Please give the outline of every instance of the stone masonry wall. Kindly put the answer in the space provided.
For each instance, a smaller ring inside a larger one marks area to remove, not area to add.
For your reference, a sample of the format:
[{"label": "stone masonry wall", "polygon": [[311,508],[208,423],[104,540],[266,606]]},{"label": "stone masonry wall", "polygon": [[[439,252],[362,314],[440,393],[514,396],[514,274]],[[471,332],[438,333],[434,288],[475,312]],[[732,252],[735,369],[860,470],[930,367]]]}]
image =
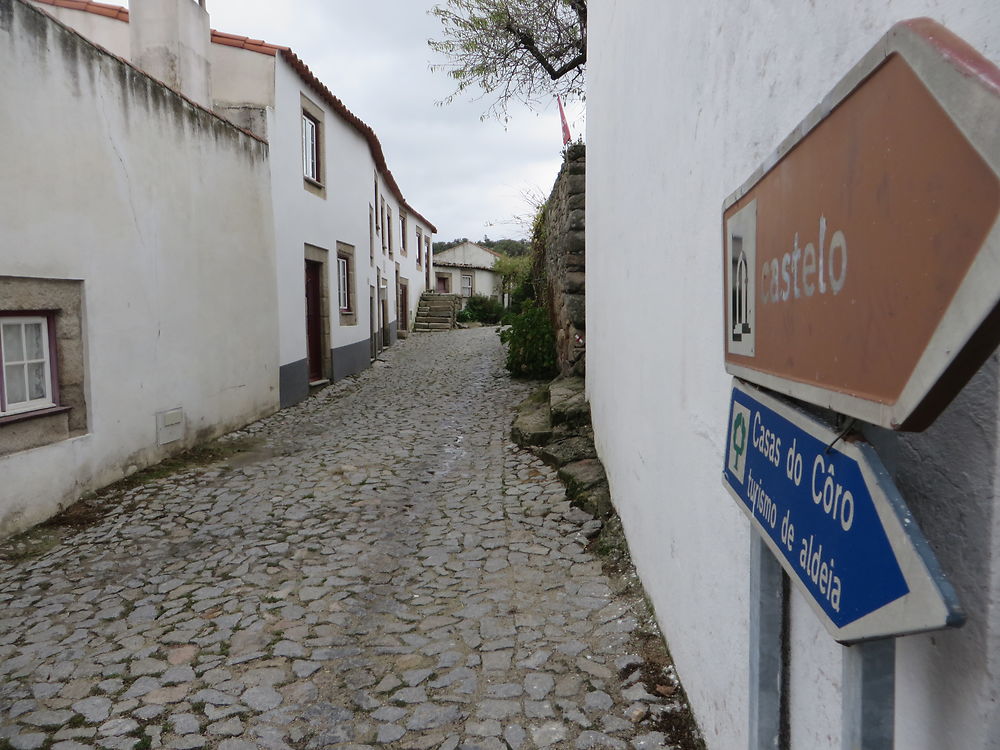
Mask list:
[{"label": "stone masonry wall", "polygon": [[563,164],[547,203],[544,225],[544,268],[547,281],[546,297],[555,330],[558,368],[563,375],[585,375],[585,169],[586,153],[584,144],[573,144],[567,149]]}]

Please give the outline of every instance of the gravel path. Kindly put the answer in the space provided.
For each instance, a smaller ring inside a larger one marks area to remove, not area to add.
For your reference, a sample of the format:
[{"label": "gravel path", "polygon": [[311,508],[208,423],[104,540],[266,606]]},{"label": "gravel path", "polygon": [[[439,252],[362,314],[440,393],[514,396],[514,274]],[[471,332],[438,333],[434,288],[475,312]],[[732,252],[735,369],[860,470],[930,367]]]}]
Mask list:
[{"label": "gravel path", "polygon": [[629,653],[629,634],[637,625],[626,604],[615,598],[580,529],[590,519],[569,506],[554,472],[508,441],[512,410],[530,388],[506,378],[494,329],[415,335],[387,352],[385,361],[229,438],[255,437],[256,447],[223,463],[196,467],[116,493],[113,508],[103,519],[38,556],[0,564],[0,748],[72,750],[87,748],[405,748],[658,748],[663,737],[628,720],[661,708],[636,679],[618,680],[640,662]]}]

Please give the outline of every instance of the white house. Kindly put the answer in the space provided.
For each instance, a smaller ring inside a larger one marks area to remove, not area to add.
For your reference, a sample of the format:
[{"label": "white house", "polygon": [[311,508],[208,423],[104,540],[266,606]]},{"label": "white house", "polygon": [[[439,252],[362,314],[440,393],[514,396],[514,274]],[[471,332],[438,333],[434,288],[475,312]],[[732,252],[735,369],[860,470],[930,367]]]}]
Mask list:
[{"label": "white house", "polygon": [[398,327],[408,330],[431,271],[431,241],[436,228],[406,202],[388,167],[375,132],[348,110],[290,49],[215,32],[212,47],[213,95],[216,109],[268,139],[271,149],[271,172],[278,271],[282,406],[306,397],[310,384],[343,378],[364,369],[384,346],[394,343]]},{"label": "white house", "polygon": [[[750,551],[754,533],[721,482],[731,380],[723,367],[722,202],[739,187],[896,22],[929,15],[1000,64],[1000,18],[995,0],[847,0],[837,3],[761,0],[664,4],[661,0],[594,0],[589,6],[587,90],[587,385],[598,447],[641,579],[649,595],[710,750],[756,749],[748,734],[757,705],[750,700],[750,659],[760,647],[750,639]],[[995,353],[938,421],[924,433],[902,434],[868,430],[968,614],[964,628],[899,638],[886,673],[895,677],[894,748],[992,750],[1000,744],[1000,515],[997,492],[1000,481],[1000,371]],[[850,672],[854,651],[831,640],[803,596],[793,590],[787,610],[787,746],[793,750],[847,748],[843,718],[856,684]]]},{"label": "white house", "polygon": [[434,254],[434,290],[440,293],[461,295],[463,306],[472,295],[481,295],[502,301],[501,276],[492,270],[496,260],[501,255],[477,243],[467,241]]},{"label": "white house", "polygon": [[[377,134],[346,107],[290,48],[209,29],[208,12],[197,0],[133,0],[132,12],[152,13],[161,23],[146,23],[154,28],[176,28],[175,15],[187,17],[186,34],[196,38],[205,53],[210,107],[268,142],[277,275],[281,406],[288,406],[307,396],[310,388],[364,370],[380,350],[395,341],[397,329],[410,329],[419,298],[431,279],[431,241],[436,228],[407,202],[388,167]],[[129,9],[81,0],[31,0],[71,26],[122,57],[130,58]]]},{"label": "white house", "polygon": [[0,537],[46,519],[81,495],[177,451],[273,412],[278,407],[278,308],[267,144],[125,62],[100,49],[22,0],[0,0],[0,78],[4,95],[0,127],[0,409]]},{"label": "white house", "polygon": [[412,322],[420,293],[431,279],[433,226],[404,201],[373,131],[345,108],[289,49],[210,30],[208,14],[199,0],[133,0],[131,10],[82,0],[0,0],[0,74],[6,98],[0,114],[0,227],[0,537],[18,531],[54,514],[80,496],[191,445],[227,432],[307,396],[310,387],[357,372]]}]

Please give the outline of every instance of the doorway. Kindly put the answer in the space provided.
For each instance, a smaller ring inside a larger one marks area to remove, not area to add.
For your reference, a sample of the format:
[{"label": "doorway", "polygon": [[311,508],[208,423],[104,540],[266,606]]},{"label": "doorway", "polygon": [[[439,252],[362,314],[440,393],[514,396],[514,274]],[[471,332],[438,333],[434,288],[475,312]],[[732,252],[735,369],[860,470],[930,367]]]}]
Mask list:
[{"label": "doorway", "polygon": [[376,297],[375,286],[370,286],[370,350],[370,357],[373,362],[376,359],[379,351],[378,346],[376,309]]},{"label": "doorway", "polygon": [[323,263],[306,259],[305,264],[305,291],[308,375],[310,383],[324,380],[323,312],[322,307],[322,283]]},{"label": "doorway", "polygon": [[404,331],[408,331],[408,312],[409,308],[408,293],[408,282],[402,279],[399,283],[399,299],[398,303],[399,307],[397,315],[399,330]]}]

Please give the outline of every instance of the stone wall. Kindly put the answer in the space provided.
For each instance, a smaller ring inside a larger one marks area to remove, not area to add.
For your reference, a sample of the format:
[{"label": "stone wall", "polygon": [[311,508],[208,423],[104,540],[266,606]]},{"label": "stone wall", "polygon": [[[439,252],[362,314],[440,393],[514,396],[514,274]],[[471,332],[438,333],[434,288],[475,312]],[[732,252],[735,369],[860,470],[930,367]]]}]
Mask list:
[{"label": "stone wall", "polygon": [[543,227],[544,247],[544,267],[546,282],[546,297],[555,330],[557,362],[561,375],[585,375],[585,169],[586,153],[584,144],[574,144],[567,149],[563,164],[547,203]]}]

